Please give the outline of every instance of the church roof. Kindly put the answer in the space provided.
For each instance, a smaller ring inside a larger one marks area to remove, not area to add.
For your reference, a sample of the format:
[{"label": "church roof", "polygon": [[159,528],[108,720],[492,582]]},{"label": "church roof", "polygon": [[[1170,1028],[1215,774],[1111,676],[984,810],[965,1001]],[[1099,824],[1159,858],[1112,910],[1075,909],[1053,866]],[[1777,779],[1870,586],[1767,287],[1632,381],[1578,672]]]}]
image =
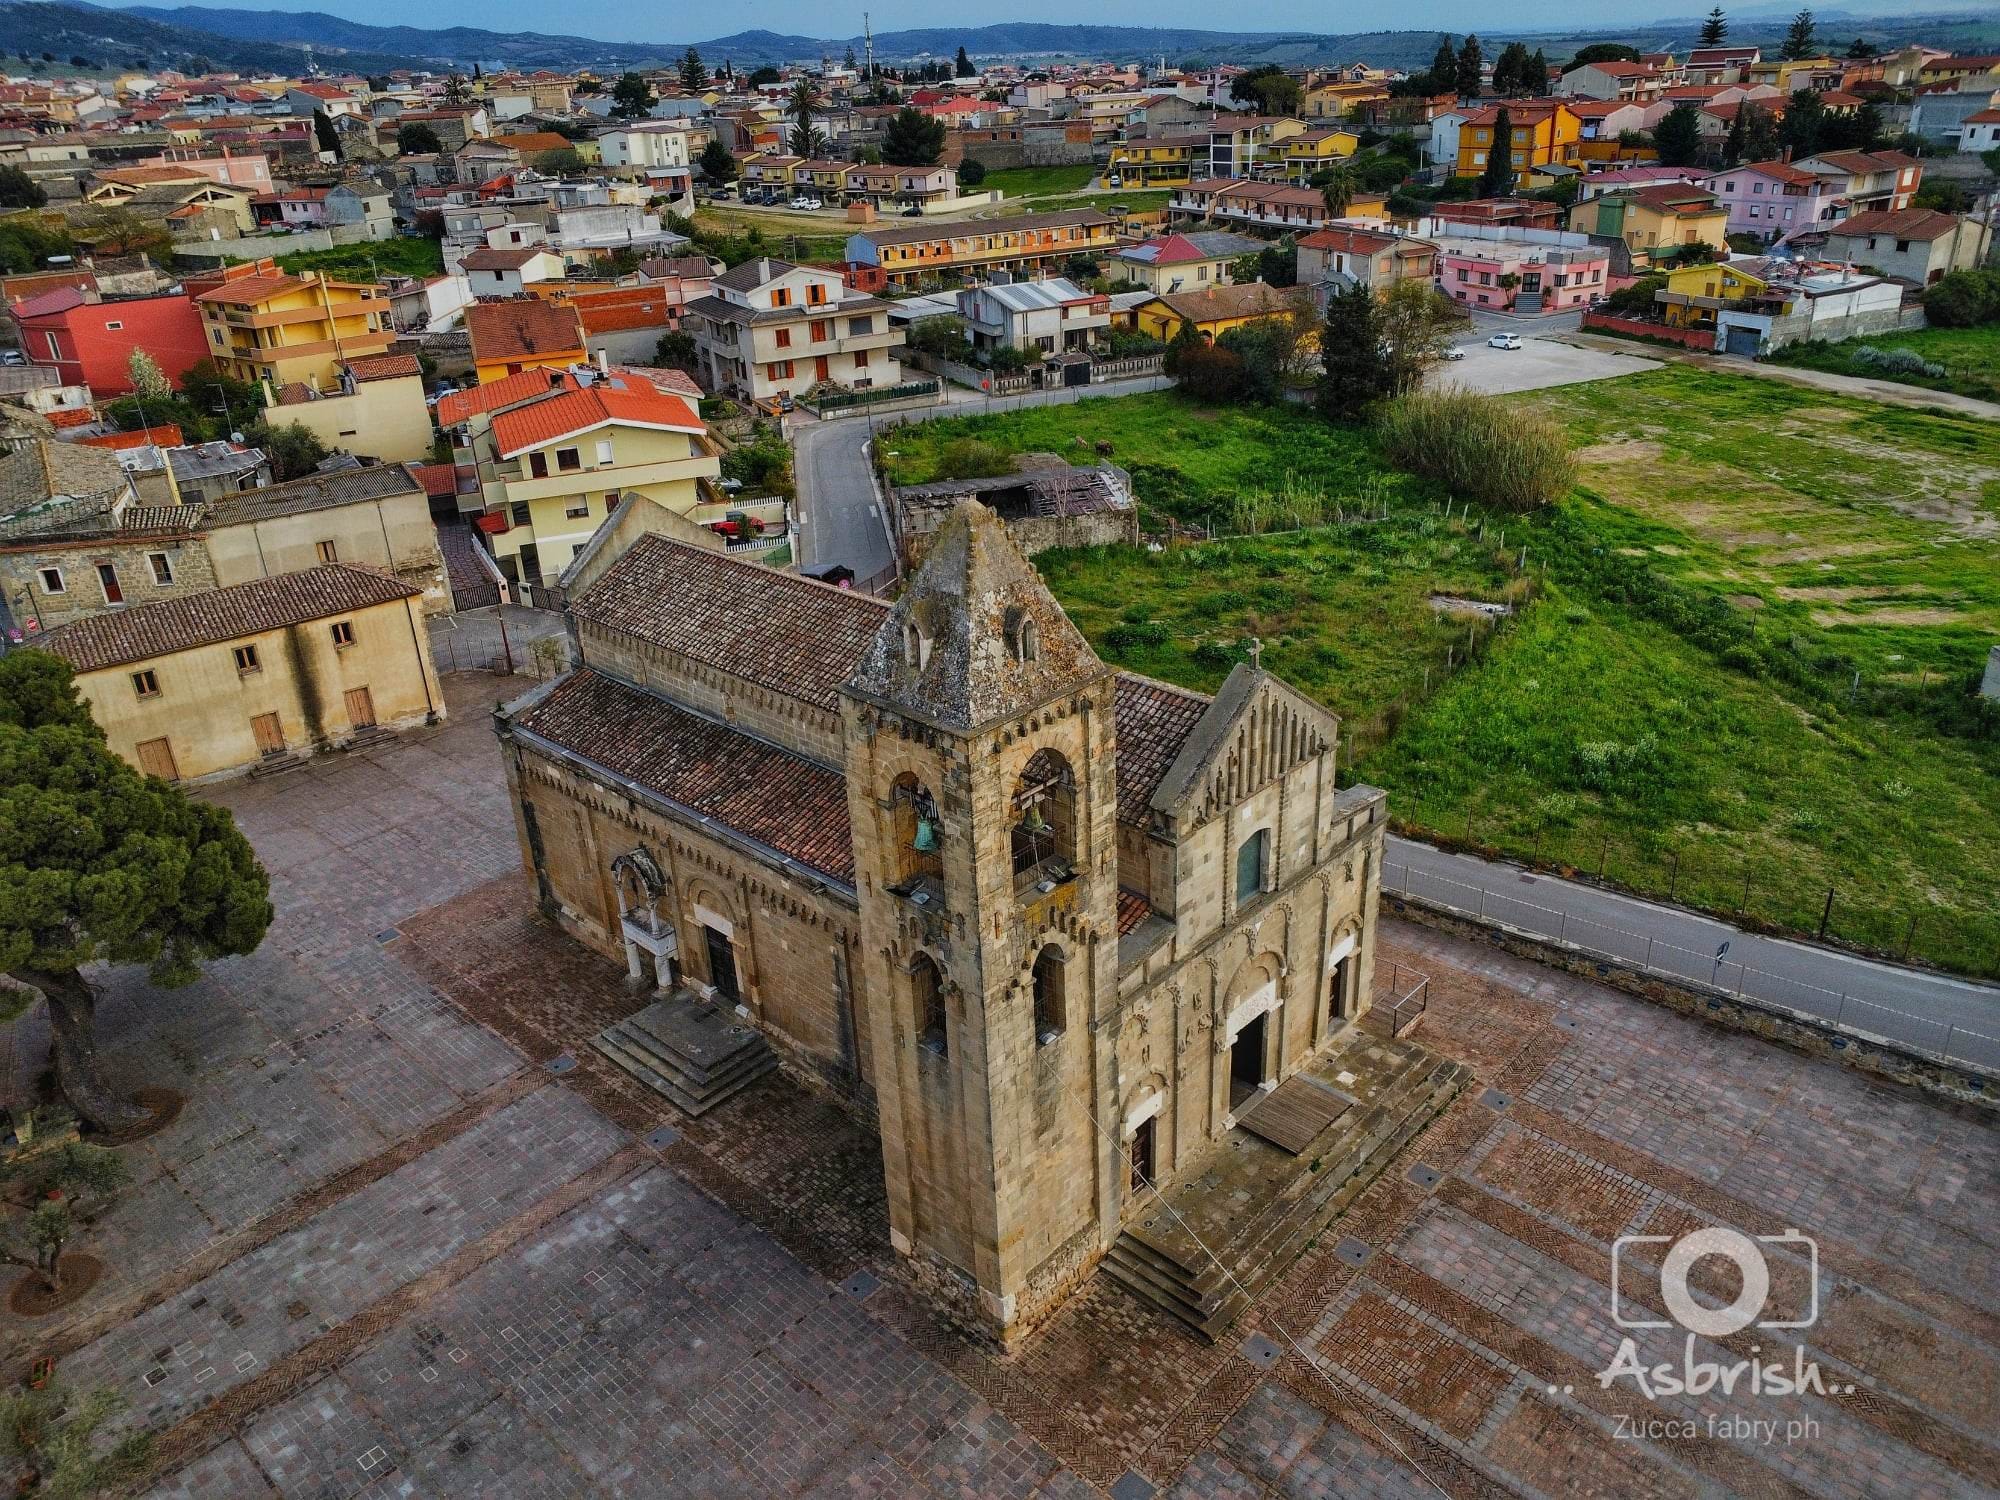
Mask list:
[{"label": "church roof", "polygon": [[[1108,670],[1050,594],[993,511],[973,500],[961,502],[936,532],[929,551],[903,595],[874,634],[848,684],[849,690],[938,728],[972,731],[1018,715],[1104,676]],[[1032,626],[1036,649],[1018,653],[1013,646],[1026,626]],[[912,635],[921,640],[913,659]]]},{"label": "church roof", "polygon": [[844,775],[585,667],[567,676],[516,721],[518,727],[620,778],[646,788],[785,857],[852,887],[855,864]]}]

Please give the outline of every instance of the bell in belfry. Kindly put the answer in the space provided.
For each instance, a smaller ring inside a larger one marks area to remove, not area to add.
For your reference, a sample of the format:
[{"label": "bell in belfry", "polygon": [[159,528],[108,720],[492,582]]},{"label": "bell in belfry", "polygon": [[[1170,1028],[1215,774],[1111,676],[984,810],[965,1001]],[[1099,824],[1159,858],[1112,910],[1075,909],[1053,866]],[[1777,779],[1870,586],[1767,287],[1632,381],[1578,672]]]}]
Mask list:
[{"label": "bell in belfry", "polygon": [[1039,801],[1029,805],[1024,816],[1021,826],[1024,831],[1033,834],[1047,834],[1051,829],[1043,816]]},{"label": "bell in belfry", "polygon": [[937,849],[938,841],[934,823],[927,817],[920,817],[917,821],[912,846],[917,852],[930,852]]}]

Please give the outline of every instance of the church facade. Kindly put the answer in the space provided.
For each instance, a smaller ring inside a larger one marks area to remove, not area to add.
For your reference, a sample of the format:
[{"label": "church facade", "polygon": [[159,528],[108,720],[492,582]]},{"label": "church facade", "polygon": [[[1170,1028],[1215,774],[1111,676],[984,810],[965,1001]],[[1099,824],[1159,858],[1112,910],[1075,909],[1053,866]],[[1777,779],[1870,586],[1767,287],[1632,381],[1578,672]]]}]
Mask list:
[{"label": "church facade", "polygon": [[738,1008],[793,1067],[840,1091],[879,1124],[893,1243],[1003,1343],[1029,1332],[1100,1260],[1129,1220],[1229,1135],[1237,1113],[1348,1032],[1369,1004],[1387,806],[1379,789],[1336,786],[1337,721],[1259,666],[1240,664],[1212,699],[1105,666],[1070,622],[991,512],[969,501],[948,520],[894,607],[656,534],[607,550],[568,590],[579,667],[495,712],[525,860],[544,909],[578,940],[625,963],[635,982]]}]

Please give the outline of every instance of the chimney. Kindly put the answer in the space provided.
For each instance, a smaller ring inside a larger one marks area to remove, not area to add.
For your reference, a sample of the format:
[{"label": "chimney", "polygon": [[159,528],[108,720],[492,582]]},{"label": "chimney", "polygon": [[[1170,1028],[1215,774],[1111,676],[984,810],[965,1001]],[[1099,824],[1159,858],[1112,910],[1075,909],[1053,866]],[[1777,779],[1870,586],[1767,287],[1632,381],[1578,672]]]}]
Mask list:
[{"label": "chimney", "polygon": [[596,364],[600,373],[608,375],[609,371],[608,354],[608,348],[600,347],[596,352]]}]

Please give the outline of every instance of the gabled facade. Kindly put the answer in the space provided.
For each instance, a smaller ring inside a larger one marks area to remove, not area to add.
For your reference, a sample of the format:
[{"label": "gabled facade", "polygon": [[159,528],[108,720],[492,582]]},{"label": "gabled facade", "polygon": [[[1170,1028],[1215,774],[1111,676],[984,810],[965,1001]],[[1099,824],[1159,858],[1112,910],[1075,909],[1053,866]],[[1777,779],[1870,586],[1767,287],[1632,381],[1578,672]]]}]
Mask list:
[{"label": "gabled facade", "polygon": [[693,337],[704,363],[703,387],[712,390],[735,390],[756,399],[802,394],[816,386],[829,384],[853,388],[899,384],[903,376],[896,355],[904,333],[890,324],[885,301],[849,291],[840,272],[760,258],[743,264],[714,279],[709,293],[685,304],[682,325]]},{"label": "gabled facade", "polygon": [[297,382],[316,388],[334,384],[342,361],[386,353],[394,341],[388,298],[374,285],[337,280],[320,272],[284,273],[268,260],[187,280],[187,289],[200,312],[210,354],[232,377],[251,382],[267,381],[275,387]]}]

